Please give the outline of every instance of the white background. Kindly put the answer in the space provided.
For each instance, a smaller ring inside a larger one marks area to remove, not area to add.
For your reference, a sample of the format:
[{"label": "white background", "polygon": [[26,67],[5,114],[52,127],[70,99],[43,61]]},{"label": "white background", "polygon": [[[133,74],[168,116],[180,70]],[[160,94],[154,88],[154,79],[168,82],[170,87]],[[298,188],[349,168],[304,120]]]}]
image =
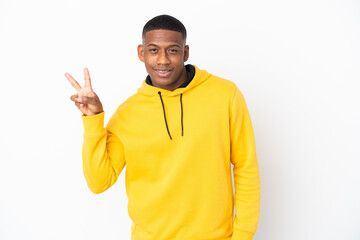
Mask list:
[{"label": "white background", "polygon": [[187,26],[190,55],[188,63],[235,82],[245,96],[254,127],[261,178],[261,213],[256,240],[360,240],[360,173],[360,113],[359,109],[360,97],[360,2],[355,0],[251,1],[102,1],[0,0],[0,240],[130,239],[131,223],[128,213],[123,170],[117,183],[104,193],[97,195],[88,190],[82,170],[81,151],[83,128],[79,111],[69,97],[76,92],[63,75],[68,71],[83,86],[83,67],[89,67],[93,87],[103,103],[106,123],[119,105],[139,88],[146,75],[145,67],[137,58],[136,47],[141,41],[142,26],[154,16],[165,13],[175,16]]}]

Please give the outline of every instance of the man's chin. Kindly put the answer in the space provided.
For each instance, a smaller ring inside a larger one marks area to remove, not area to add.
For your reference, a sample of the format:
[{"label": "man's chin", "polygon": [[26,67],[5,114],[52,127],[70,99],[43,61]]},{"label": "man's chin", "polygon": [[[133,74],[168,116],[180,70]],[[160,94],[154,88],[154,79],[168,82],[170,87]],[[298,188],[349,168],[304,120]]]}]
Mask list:
[{"label": "man's chin", "polygon": [[152,81],[153,85],[162,86],[168,86],[172,84],[173,82],[171,78],[154,78],[156,79],[152,79]]}]

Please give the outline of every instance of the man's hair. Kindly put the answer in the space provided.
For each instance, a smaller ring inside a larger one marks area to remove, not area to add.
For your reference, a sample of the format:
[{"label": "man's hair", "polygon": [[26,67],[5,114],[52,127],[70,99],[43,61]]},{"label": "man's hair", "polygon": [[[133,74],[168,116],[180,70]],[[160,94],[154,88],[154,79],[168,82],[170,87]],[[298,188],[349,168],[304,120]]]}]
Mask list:
[{"label": "man's hair", "polygon": [[143,39],[148,31],[155,30],[169,30],[176,31],[182,33],[182,36],[185,41],[187,36],[187,35],[185,26],[177,19],[171,16],[167,15],[160,15],[153,18],[146,23],[143,29],[142,35]]}]

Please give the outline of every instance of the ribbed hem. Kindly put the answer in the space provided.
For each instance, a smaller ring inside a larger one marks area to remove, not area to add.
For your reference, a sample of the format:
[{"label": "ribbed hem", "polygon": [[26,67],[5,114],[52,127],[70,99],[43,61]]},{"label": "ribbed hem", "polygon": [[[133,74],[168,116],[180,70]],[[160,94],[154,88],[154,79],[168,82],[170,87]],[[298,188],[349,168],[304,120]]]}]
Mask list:
[{"label": "ribbed hem", "polygon": [[237,229],[234,228],[233,234],[231,240],[252,240],[254,235],[253,233],[244,231]]},{"label": "ribbed hem", "polygon": [[104,116],[105,112],[101,112],[101,113],[94,115],[90,116],[86,116],[83,114],[81,115],[84,128],[84,133],[87,134],[97,134],[102,132],[104,128]]}]

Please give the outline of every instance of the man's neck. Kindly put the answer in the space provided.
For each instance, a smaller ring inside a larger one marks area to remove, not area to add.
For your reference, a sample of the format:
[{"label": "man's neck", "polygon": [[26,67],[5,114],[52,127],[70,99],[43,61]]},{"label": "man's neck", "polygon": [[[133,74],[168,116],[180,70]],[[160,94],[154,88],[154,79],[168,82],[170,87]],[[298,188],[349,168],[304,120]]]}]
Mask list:
[{"label": "man's neck", "polygon": [[184,66],[183,72],[180,77],[180,81],[176,82],[176,83],[175,87],[168,87],[170,88],[165,90],[173,91],[178,88],[185,83],[188,78],[189,78],[190,74],[188,71],[187,72]]}]

